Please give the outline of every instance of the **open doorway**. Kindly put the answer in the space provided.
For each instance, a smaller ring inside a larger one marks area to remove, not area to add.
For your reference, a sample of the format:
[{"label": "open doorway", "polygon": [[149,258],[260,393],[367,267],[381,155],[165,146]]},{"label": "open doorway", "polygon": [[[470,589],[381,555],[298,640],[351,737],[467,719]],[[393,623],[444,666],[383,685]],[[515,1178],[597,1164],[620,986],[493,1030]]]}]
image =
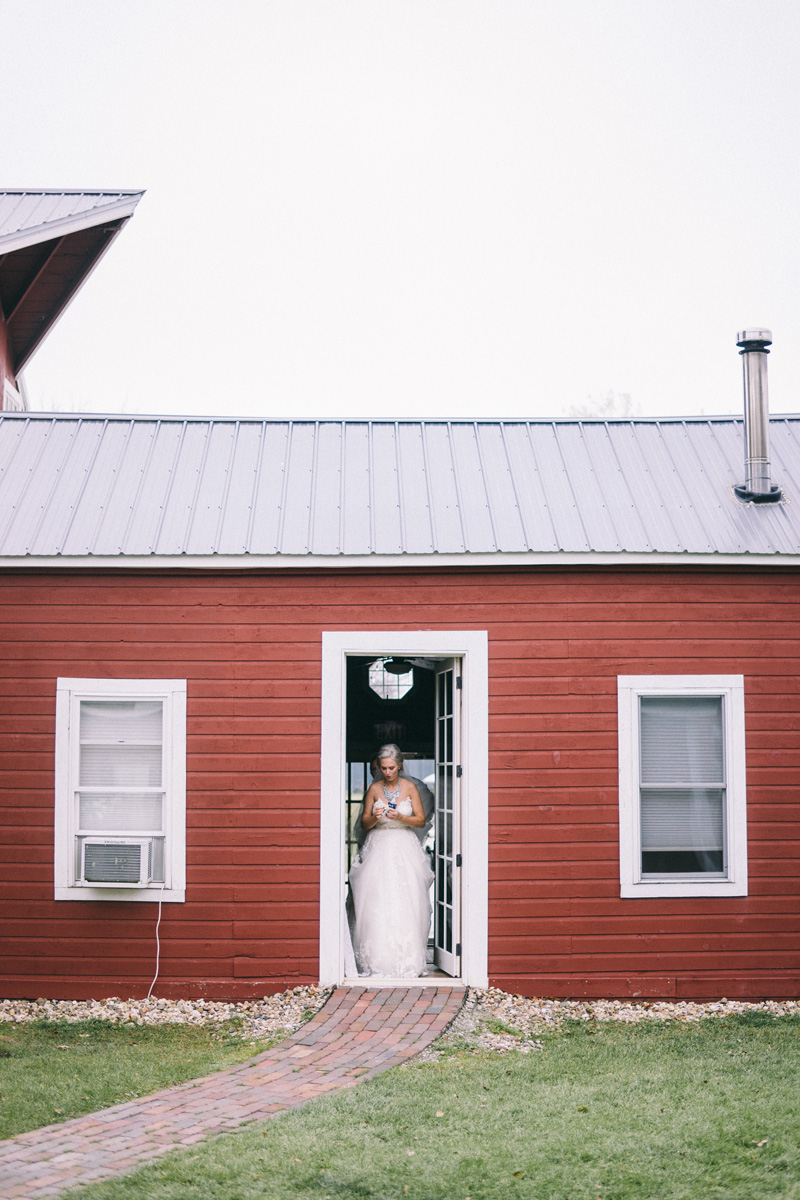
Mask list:
[{"label": "open doorway", "polygon": [[[371,783],[370,760],[380,744],[396,741],[408,755],[407,774],[433,785],[435,813],[426,842],[436,874],[431,935],[434,974],[419,981],[460,981],[482,987],[487,983],[488,869],[488,647],[485,631],[425,631],[415,632],[327,632],[323,634],[320,931],[320,981],[326,985],[354,981],[346,917],[347,875],[358,845],[356,825],[366,787]],[[340,779],[339,791],[331,783]]]},{"label": "open doorway", "polygon": [[[347,658],[345,826],[345,855],[348,890],[350,868],[363,847],[365,835],[360,823],[364,794],[378,774],[375,755],[380,745],[398,744],[405,757],[403,776],[418,788],[426,820],[424,828],[415,831],[427,856],[434,879],[431,889],[431,917],[425,970],[429,977],[460,978],[460,930],[461,820],[460,801],[461,761],[460,696],[462,679],[460,658],[383,655],[377,657],[352,655]],[[346,946],[346,973],[355,977],[355,963]],[[348,913],[353,917],[348,894]]]}]

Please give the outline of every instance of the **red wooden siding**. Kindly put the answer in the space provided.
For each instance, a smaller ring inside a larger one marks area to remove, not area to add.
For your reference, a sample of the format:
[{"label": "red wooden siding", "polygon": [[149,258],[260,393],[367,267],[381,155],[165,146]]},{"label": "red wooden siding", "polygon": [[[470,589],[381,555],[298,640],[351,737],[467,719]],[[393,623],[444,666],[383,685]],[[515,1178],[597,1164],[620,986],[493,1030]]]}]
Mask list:
[{"label": "red wooden siding", "polygon": [[[175,677],[188,679],[188,901],[163,906],[160,995],[253,996],[318,978],[319,781],[321,632],[325,629],[488,629],[490,653],[490,975],[492,984],[531,995],[786,996],[800,994],[800,753],[797,736],[799,719],[800,597],[797,572],[594,570],[414,573],[121,574],[19,573],[0,580],[3,611],[0,680],[2,799],[3,994],[13,996],[143,995],[154,970],[155,904],[53,902],[52,836],[55,681],[58,676]],[[745,674],[748,776],[750,894],[747,898],[620,900],[618,866],[616,688],[617,674]]]}]

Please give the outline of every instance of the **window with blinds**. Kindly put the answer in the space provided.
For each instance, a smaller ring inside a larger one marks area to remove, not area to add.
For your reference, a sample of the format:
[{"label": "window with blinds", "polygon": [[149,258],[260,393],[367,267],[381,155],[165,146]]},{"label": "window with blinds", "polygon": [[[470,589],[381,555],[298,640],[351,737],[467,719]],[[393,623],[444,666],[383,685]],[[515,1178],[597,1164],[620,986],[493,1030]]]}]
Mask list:
[{"label": "window with blinds", "polygon": [[163,746],[164,702],[160,700],[80,700],[79,705],[79,758],[77,804],[78,813],[77,850],[80,856],[84,837],[101,834],[140,837],[148,834],[152,839],[152,881],[164,883],[164,811]]},{"label": "window with blinds", "polygon": [[185,815],[186,681],[178,680],[59,679],[56,718],[55,899],[107,899],[183,901],[185,894]]},{"label": "window with blinds", "polygon": [[747,847],[744,694],[743,676],[623,676],[618,678],[619,742],[620,876],[622,896],[747,895]]},{"label": "window with blinds", "polygon": [[640,701],[640,815],[642,876],[698,872],[724,875],[725,862],[724,809],[725,805],[725,776],[722,697],[667,697],[641,696]]}]

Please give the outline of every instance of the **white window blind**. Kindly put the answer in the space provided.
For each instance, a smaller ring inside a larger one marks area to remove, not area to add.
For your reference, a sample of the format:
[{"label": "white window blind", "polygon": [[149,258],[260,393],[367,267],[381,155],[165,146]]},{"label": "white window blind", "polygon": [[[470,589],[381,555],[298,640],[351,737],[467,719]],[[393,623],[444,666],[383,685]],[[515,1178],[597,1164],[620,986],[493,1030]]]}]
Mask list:
[{"label": "white window blind", "polygon": [[723,785],[724,771],[721,697],[658,697],[642,696],[640,700],[641,728],[641,784],[680,784]]}]

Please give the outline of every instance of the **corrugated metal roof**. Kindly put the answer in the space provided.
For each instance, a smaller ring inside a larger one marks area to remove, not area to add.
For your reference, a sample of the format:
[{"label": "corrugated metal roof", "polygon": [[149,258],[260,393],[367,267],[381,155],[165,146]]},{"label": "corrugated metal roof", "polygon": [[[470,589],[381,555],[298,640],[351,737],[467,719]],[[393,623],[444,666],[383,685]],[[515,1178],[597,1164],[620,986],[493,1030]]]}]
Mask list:
[{"label": "corrugated metal roof", "polygon": [[42,240],[78,230],[103,221],[131,215],[144,192],[140,191],[129,191],[22,189],[0,191],[0,255]]},{"label": "corrugated metal roof", "polygon": [[369,557],[378,562],[400,555],[461,561],[508,555],[539,559],[568,556],[775,556],[800,556],[800,508],[794,482],[800,478],[800,416],[771,419],[773,478],[785,491],[786,503],[758,506],[740,504],[730,491],[744,476],[742,422],[728,418],[599,422],[555,421],[276,421],[9,414],[0,419],[0,553],[6,561],[149,560],[200,560],[337,561]]}]

